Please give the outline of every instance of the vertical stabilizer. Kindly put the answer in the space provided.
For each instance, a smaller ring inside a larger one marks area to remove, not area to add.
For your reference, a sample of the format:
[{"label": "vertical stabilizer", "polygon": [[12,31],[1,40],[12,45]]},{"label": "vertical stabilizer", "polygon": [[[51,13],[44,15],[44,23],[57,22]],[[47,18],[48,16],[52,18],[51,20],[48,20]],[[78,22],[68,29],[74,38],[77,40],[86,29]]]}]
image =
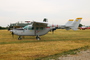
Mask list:
[{"label": "vertical stabilizer", "polygon": [[73,19],[69,19],[69,21],[64,25],[68,26],[71,26],[74,20]]},{"label": "vertical stabilizer", "polygon": [[71,27],[70,28],[74,30],[78,30],[78,27],[80,23],[82,18],[75,18],[77,19],[73,22]]}]

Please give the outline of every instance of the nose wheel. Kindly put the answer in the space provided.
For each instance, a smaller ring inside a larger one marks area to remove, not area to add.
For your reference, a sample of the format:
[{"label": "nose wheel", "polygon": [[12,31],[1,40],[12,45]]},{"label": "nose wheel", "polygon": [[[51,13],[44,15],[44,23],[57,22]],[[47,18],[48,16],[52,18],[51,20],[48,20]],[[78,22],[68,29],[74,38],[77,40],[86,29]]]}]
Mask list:
[{"label": "nose wheel", "polygon": [[21,40],[23,38],[20,36],[19,35],[18,40]]},{"label": "nose wheel", "polygon": [[36,39],[39,40],[40,40],[40,38],[37,34]]}]

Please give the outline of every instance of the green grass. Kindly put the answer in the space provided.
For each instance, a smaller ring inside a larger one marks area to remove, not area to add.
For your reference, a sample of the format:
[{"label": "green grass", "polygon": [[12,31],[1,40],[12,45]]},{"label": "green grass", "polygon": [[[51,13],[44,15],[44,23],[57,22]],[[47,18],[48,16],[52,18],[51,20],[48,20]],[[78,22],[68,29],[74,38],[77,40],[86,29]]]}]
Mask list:
[{"label": "green grass", "polygon": [[41,36],[41,40],[37,41],[39,40],[36,40],[34,36],[25,36],[25,38],[21,40],[16,39],[19,37],[16,34],[13,39],[13,37],[12,37],[10,32],[6,30],[0,30],[0,60],[33,60],[37,59],[36,60],[40,59],[44,60],[45,58],[46,60],[50,58],[54,58],[52,57],[57,58],[59,56],[69,54],[76,54],[75,50],[76,51],[78,51],[82,49],[80,48],[86,49],[87,47],[87,50],[90,45],[90,32],[89,34],[90,30],[80,30],[76,31],[70,30],[69,31],[63,30],[58,29],[58,31],[57,29],[53,35],[50,31],[48,34],[47,34],[43,36]]}]

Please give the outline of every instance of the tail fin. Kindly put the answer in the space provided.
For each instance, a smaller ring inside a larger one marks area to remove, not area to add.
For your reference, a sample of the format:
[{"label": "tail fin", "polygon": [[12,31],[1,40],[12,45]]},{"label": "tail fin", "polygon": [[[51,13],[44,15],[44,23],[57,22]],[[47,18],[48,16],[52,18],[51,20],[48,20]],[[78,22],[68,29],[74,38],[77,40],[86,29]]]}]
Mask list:
[{"label": "tail fin", "polygon": [[[82,18],[75,18],[77,19],[70,24],[65,25],[68,26],[73,30],[78,30],[78,27],[80,23]],[[70,27],[70,25],[71,25],[71,26]]]},{"label": "tail fin", "polygon": [[73,30],[78,30],[78,27],[80,23],[82,18],[76,18],[75,22],[73,19],[71,19],[64,25],[60,25],[59,24],[58,29],[64,29],[68,30],[72,29]]},{"label": "tail fin", "polygon": [[73,19],[69,19],[69,21],[64,25],[67,26],[71,26],[74,20]]}]

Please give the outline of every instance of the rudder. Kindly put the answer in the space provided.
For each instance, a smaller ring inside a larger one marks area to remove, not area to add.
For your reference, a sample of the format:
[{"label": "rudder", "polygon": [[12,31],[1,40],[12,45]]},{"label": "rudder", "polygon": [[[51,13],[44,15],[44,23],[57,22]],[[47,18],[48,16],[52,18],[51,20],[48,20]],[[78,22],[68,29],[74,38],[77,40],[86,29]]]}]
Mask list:
[{"label": "rudder", "polygon": [[78,30],[78,27],[80,23],[82,18],[76,18],[76,19],[72,24],[71,29],[76,30]]}]

